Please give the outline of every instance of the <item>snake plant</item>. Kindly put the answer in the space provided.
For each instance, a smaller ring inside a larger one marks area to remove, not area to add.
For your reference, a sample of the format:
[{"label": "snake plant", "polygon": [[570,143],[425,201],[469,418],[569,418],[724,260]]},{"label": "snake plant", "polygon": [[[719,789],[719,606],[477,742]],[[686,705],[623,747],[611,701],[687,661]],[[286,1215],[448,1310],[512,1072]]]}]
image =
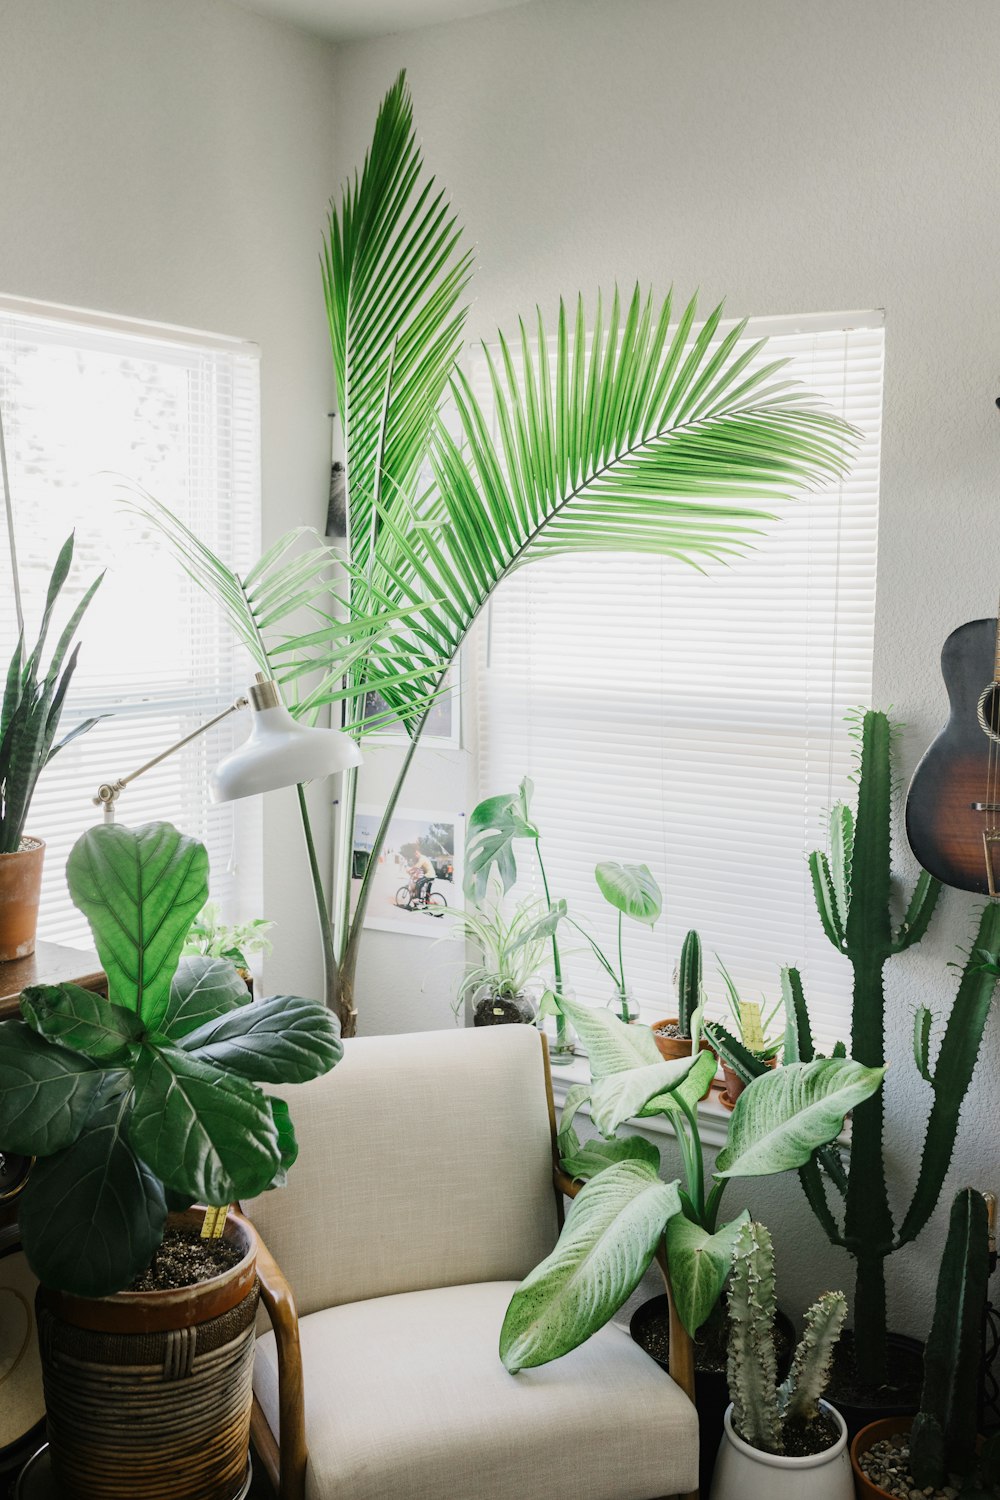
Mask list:
[{"label": "snake plant", "polygon": [[[331,662],[338,683],[312,698],[342,701],[345,728],[356,737],[364,732],[366,696],[377,690],[411,739],[387,797],[374,847],[381,847],[430,707],[469,630],[502,582],[526,563],[558,554],[611,549],[654,553],[701,566],[743,554],[766,519],[769,505],[844,474],[855,438],[851,428],[814,405],[765,353],[765,340],[748,341],[745,321],[726,324],[721,303],[699,321],[697,301],[641,292],[562,300],[552,320],[539,311],[483,352],[498,436],[459,364],[473,256],[445,193],[423,169],[405,77],[401,74],[382,101],[368,156],[331,206],[322,267],[340,430],[346,461],[346,587],[342,596],[347,620],[371,621],[358,634],[366,649]],[[335,939],[328,946],[328,987],[348,1036],[355,1028],[354,980],[362,929],[377,860],[370,861],[351,912],[350,871],[357,776],[349,770],[340,785],[334,896]],[[272,667],[295,673],[304,644],[301,639],[271,646]],[[311,642],[319,654],[345,625],[317,615]],[[225,609],[243,610],[217,579],[205,579]],[[455,420],[441,420],[447,402]]]}]

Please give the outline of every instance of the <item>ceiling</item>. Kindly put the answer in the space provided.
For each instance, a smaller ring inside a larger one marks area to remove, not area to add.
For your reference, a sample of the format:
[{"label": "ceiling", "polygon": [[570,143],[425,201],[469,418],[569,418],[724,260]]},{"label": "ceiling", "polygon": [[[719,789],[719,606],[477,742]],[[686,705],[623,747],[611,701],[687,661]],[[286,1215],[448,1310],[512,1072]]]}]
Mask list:
[{"label": "ceiling", "polygon": [[475,16],[523,4],[526,0],[235,0],[243,8],[296,26],[335,41],[344,41],[385,35]]}]

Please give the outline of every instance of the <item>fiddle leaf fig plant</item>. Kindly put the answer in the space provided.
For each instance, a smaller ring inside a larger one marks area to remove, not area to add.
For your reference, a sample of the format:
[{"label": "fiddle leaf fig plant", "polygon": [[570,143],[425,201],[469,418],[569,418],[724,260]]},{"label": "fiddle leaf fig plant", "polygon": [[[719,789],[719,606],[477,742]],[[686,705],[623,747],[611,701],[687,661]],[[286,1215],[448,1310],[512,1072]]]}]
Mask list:
[{"label": "fiddle leaf fig plant", "polygon": [[77,1295],[104,1296],[125,1288],[144,1270],[161,1241],[168,1211],[198,1202],[217,1207],[282,1184],[297,1152],[288,1106],[257,1085],[305,1082],[328,1071],[343,1055],[336,1022],[324,1005],[300,997],[279,996],[256,1003],[228,960],[180,956],[189,926],[208,895],[208,863],[205,847],[164,822],[133,829],[111,824],[91,829],[75,844],[66,869],[71,896],[88,917],[108,981],[108,1000],[71,984],[28,987],[21,996],[21,1018],[0,1022],[0,1149],[38,1157],[18,1207],[25,1255],[42,1283]]},{"label": "fiddle leaf fig plant", "polygon": [[[559,1148],[564,1170],[585,1182],[572,1205],[556,1247],[515,1291],[501,1331],[500,1355],[510,1372],[546,1363],[570,1351],[609,1321],[636,1288],[664,1239],[678,1314],[692,1337],[712,1313],[728,1276],[745,1212],[728,1223],[719,1221],[723,1195],[731,1178],[770,1175],[801,1167],[840,1133],[846,1114],[879,1089],[884,1071],[841,1058],[793,1064],[754,1079],[738,1099],[730,1119],[728,1140],[708,1181],[698,1126],[697,1105],[716,1064],[708,1052],[665,1063],[648,1027],[624,1023],[605,1009],[592,1009],[565,999],[558,1002],[587,1049],[593,1079],[568,1091],[560,1125]],[[676,1132],[682,1163],[682,1179],[664,1184],[650,1144],[616,1134],[627,1120],[666,1115]],[[584,1103],[605,1140],[602,1148],[581,1144],[572,1122]]]}]

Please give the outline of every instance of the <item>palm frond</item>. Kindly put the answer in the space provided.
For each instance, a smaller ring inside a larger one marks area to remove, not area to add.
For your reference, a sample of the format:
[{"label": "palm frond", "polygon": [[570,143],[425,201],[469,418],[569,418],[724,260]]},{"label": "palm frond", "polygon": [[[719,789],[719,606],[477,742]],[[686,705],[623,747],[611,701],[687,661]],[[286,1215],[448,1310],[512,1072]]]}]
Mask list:
[{"label": "palm frond", "polygon": [[380,107],[372,144],[360,176],[344,186],[339,205],[331,205],[322,265],[338,405],[347,453],[349,551],[354,564],[366,572],[379,536],[381,503],[392,507],[398,495],[409,495],[426,451],[431,428],[457,358],[466,311],[459,303],[471,272],[472,254],[460,248],[461,231],[443,193],[423,177],[423,166],[413,129],[411,99],[402,72]]},{"label": "palm frond", "polygon": [[[590,325],[581,297],[572,316],[561,303],[552,346],[539,313],[534,340],[522,322],[515,345],[500,337],[496,355],[484,345],[497,437],[466,376],[456,371],[451,386],[461,434],[456,439],[439,420],[430,446],[437,493],[421,519],[432,524],[413,525],[399,504],[382,506],[375,567],[384,598],[440,598],[421,611],[422,646],[409,663],[414,676],[393,686],[389,700],[407,723],[416,723],[434,678],[417,668],[429,641],[442,658],[453,656],[472,622],[503,578],[529,561],[559,553],[617,550],[666,555],[698,567],[745,553],[770,513],[767,507],[843,475],[857,436],[844,421],[817,408],[796,381],[778,377],[785,360],[766,361],[765,340],[747,341],[745,320],[723,333],[721,304],[698,326],[696,298],[687,303],[674,322],[671,296],[658,305],[636,288],[625,308],[615,292],[606,323],[600,298]],[[392,651],[397,670],[406,669],[406,644],[398,632],[371,650],[375,671],[382,653]]]}]

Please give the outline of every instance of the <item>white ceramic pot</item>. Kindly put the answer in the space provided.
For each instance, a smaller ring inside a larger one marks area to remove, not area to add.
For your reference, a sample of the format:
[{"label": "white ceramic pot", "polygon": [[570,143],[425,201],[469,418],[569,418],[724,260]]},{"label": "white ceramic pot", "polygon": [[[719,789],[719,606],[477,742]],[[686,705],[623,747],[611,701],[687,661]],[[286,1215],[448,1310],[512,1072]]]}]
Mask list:
[{"label": "white ceramic pot", "polygon": [[854,1500],[854,1486],[847,1446],[847,1428],[842,1416],[826,1402],[821,1402],[822,1407],[837,1423],[839,1436],[835,1444],[824,1452],[806,1457],[791,1457],[763,1452],[752,1447],[738,1436],[732,1425],[732,1405],[725,1411],[724,1432],[714,1473],[710,1500],[804,1500]]}]

